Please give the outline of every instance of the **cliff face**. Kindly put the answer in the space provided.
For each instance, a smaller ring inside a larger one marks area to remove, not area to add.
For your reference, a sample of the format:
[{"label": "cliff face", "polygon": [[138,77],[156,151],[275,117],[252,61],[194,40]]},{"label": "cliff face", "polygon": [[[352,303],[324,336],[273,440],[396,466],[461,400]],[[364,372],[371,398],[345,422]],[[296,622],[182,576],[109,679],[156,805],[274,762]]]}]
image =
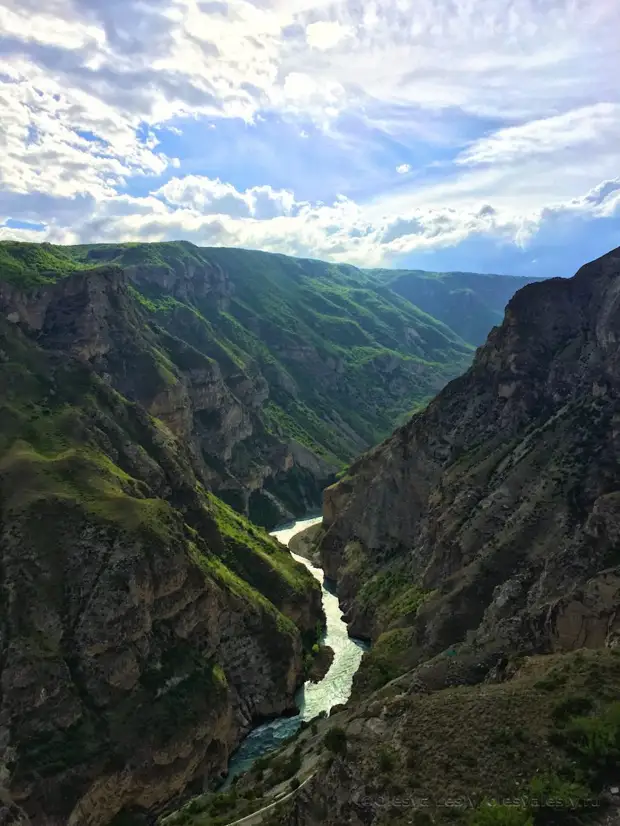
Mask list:
[{"label": "cliff face", "polygon": [[575,826],[615,826],[619,823],[618,764],[620,753],[620,402],[620,253],[620,249],[583,268],[572,280],[553,280],[524,288],[510,301],[502,326],[493,330],[467,374],[448,385],[426,410],[349,468],[349,476],[325,492],[323,524],[318,534],[323,564],[337,584],[353,632],[374,639],[354,683],[354,700],[300,735],[295,743],[240,781],[238,797],[214,800],[207,795],[165,822],[197,826],[220,806],[230,807],[229,822],[247,812],[247,790],[257,790],[266,805],[281,788],[281,766],[297,760],[292,794],[262,817],[263,826]]},{"label": "cliff face", "polygon": [[585,646],[614,645],[618,632],[620,497],[620,432],[618,339],[620,335],[620,250],[584,267],[572,280],[554,279],[523,288],[509,303],[503,325],[493,330],[469,371],[446,387],[430,405],[384,443],[352,465],[348,477],[325,492],[322,556],[327,572],[336,580],[354,632],[379,640],[358,677],[358,691],[367,691],[448,647],[533,652],[563,651]]},{"label": "cliff face", "polygon": [[209,493],[210,476],[196,422],[216,411],[228,420],[227,432],[242,433],[245,420],[214,362],[151,323],[120,269],[105,267],[25,291],[0,285],[0,742],[0,785],[17,819],[26,813],[34,825],[105,826],[120,812],[156,810],[192,784],[209,784],[225,769],[228,757],[253,720],[289,709],[303,676],[303,641],[310,643],[322,618],[320,588],[288,552]]},{"label": "cliff face", "polygon": [[[149,369],[144,377],[134,367],[132,334],[127,339],[131,357],[124,370],[125,348],[113,347],[99,356],[101,367],[130,398],[138,400],[191,444],[214,491],[236,509],[267,528],[321,506],[322,489],[333,482],[344,465],[386,435],[420,402],[432,395],[469,364],[474,348],[454,331],[393,292],[375,275],[355,268],[245,250],[199,248],[187,242],[152,244],[113,244],[72,247],[1,242],[0,247],[0,281],[45,293],[45,285],[72,275],[73,284],[79,272],[118,265],[124,272],[129,291],[160,352],[156,373]],[[114,331],[114,318],[105,327]],[[38,323],[30,307],[34,327]]]}]

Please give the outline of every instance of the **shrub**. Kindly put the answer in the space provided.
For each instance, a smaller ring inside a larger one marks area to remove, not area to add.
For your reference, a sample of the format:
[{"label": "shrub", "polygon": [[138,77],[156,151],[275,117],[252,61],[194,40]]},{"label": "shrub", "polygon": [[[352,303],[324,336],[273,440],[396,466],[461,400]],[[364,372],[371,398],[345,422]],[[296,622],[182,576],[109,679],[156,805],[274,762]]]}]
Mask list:
[{"label": "shrub", "polygon": [[296,791],[299,787],[301,785],[299,780],[297,777],[293,777],[295,778],[292,778],[289,784],[291,791]]},{"label": "shrub", "polygon": [[324,740],[327,749],[334,754],[343,756],[346,755],[347,749],[347,738],[346,733],[341,727],[331,727],[326,734]]},{"label": "shrub", "polygon": [[601,782],[609,772],[614,770],[620,758],[620,702],[616,702],[608,706],[600,715],[588,717],[576,717],[570,720],[559,734],[567,751],[575,757],[586,774],[595,782]]},{"label": "shrub", "polygon": [[472,812],[468,819],[468,826],[533,826],[533,819],[527,810],[520,807],[502,805],[491,801],[485,801]]},{"label": "shrub", "polygon": [[591,797],[588,788],[578,783],[565,780],[556,775],[549,774],[535,777],[530,784],[530,791],[537,804],[538,809],[573,809],[577,806],[580,806]]},{"label": "shrub", "polygon": [[584,695],[573,695],[565,698],[556,705],[551,713],[556,723],[561,723],[573,717],[585,715],[592,710],[593,705],[593,701],[591,697]]}]

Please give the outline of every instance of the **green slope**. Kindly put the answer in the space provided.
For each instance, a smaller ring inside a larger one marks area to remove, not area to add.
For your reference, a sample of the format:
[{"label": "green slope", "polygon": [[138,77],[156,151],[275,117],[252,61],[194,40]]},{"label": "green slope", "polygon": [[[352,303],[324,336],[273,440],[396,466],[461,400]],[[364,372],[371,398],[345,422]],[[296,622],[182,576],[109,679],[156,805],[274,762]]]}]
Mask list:
[{"label": "green slope", "polygon": [[499,275],[456,272],[436,273],[417,270],[375,270],[371,272],[396,293],[446,324],[465,340],[477,346],[483,343],[492,327],[502,323],[506,304],[517,290],[540,279]]},{"label": "green slope", "polygon": [[[0,756],[5,789],[23,805],[35,824],[49,818],[59,823],[96,821],[87,816],[91,784],[110,781],[120,793],[94,805],[105,812],[97,822],[110,822],[117,811],[143,797],[162,803],[185,787],[194,772],[175,774],[175,766],[189,759],[217,776],[220,766],[208,756],[217,750],[216,736],[237,743],[242,734],[233,714],[239,657],[220,643],[219,616],[238,623],[236,633],[268,663],[266,687],[278,700],[278,711],[291,703],[293,685],[303,677],[302,642],[310,649],[321,621],[320,591],[313,577],[279,544],[206,491],[186,444],[143,408],[111,387],[108,373],[101,375],[74,345],[83,331],[82,318],[93,323],[92,342],[100,341],[106,318],[100,307],[107,301],[114,314],[114,332],[135,372],[156,376],[161,342],[148,327],[146,314],[134,303],[116,268],[100,270],[26,294],[0,287],[0,632],[3,689],[0,704],[11,733],[10,765]],[[48,311],[42,328],[36,318],[41,300],[52,298],[63,312]],[[114,772],[133,779],[121,789]],[[170,757],[164,765],[154,757],[164,749]],[[89,292],[79,289],[86,283],[96,286]],[[85,807],[71,819],[73,808]],[[93,301],[84,308],[84,295]]]},{"label": "green slope", "polygon": [[[241,249],[199,248],[187,242],[111,244],[63,247],[6,242],[0,244],[0,281],[28,289],[104,265],[122,266],[131,281],[133,296],[159,331],[168,333],[159,361],[159,371],[174,385],[176,367],[187,373],[203,367],[205,358],[217,364],[231,393],[240,400],[251,423],[251,435],[239,440],[224,461],[215,439],[203,439],[203,451],[218,477],[213,488],[237,508],[264,524],[275,524],[282,514],[264,499],[247,503],[247,494],[264,467],[273,465],[273,453],[279,443],[294,452],[293,468],[268,475],[262,487],[290,513],[300,515],[320,503],[321,489],[343,465],[382,439],[469,364],[481,334],[497,320],[503,299],[516,283],[512,278],[477,276],[469,287],[471,324],[451,308],[463,303],[461,293],[453,288],[454,277],[364,270],[353,267]],[[417,289],[417,305],[401,284],[433,284],[432,291]],[[202,421],[203,431],[213,431],[215,423]]]},{"label": "green slope", "polygon": [[[450,378],[462,370],[471,358],[472,346],[444,324],[396,294],[373,275],[357,268],[252,251],[229,249],[201,249],[185,242],[58,247],[3,243],[1,277],[43,282],[74,270],[111,262],[129,270],[144,302],[162,324],[176,331],[182,311],[189,307],[202,330],[193,337],[202,339],[199,348],[232,371],[261,370],[270,384],[270,398],[263,411],[267,428],[296,439],[337,466],[389,433],[398,419],[439,389]],[[188,281],[188,272],[220,268],[231,289],[225,302],[215,301],[213,293],[201,294]],[[178,284],[161,286],[167,273]]]}]

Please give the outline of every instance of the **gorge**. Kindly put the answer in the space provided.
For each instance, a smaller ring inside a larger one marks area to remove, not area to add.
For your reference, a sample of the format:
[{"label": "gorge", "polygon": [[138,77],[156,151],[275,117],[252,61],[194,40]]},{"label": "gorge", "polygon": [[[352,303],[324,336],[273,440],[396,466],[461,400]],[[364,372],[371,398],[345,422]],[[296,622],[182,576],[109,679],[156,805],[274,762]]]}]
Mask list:
[{"label": "gorge", "polygon": [[[186,811],[178,823],[228,823],[260,788],[260,804],[282,798],[252,822],[275,826],[431,826],[544,826],[615,826],[620,815],[617,775],[620,750],[620,649],[618,645],[618,420],[618,370],[620,249],[583,267],[572,280],[554,279],[524,288],[509,302],[503,324],[492,331],[468,372],[448,385],[429,406],[377,447],[350,465],[345,476],[325,492],[323,524],[318,540],[325,571],[335,579],[351,630],[374,639],[354,681],[352,700],[314,732],[305,731],[268,762],[239,781],[234,797],[200,799],[196,818]],[[295,760],[296,775],[283,787],[282,762]]]},{"label": "gorge", "polygon": [[[292,554],[295,559],[306,566],[315,578],[322,584],[323,606],[326,617],[326,630],[321,642],[334,652],[334,658],[325,676],[316,683],[306,682],[295,699],[299,712],[295,717],[285,717],[268,722],[254,730],[243,742],[229,764],[228,785],[240,774],[249,770],[257,759],[274,751],[280,744],[294,736],[303,722],[307,723],[322,715],[328,716],[331,709],[348,702],[354,676],[358,669],[366,644],[349,637],[347,626],[343,620],[338,600],[333,588],[324,583],[323,571],[298,555]],[[299,521],[272,532],[276,539],[288,546],[294,536],[321,522],[321,516]]]},{"label": "gorge", "polygon": [[[505,295],[521,283],[499,276],[372,271],[240,250],[204,250],[185,243],[60,247],[0,243],[0,788],[8,822],[47,826],[123,826],[154,822],[222,826],[265,806],[260,822],[285,826],[431,826],[524,826],[572,823],[568,804],[553,821],[549,799],[571,800],[599,826],[613,823],[615,762],[620,752],[617,634],[618,363],[618,250],[585,267],[572,279],[548,279]],[[318,571],[283,548],[291,535],[273,528],[311,514],[325,487],[323,516],[309,551],[338,591],[320,590]],[[335,659],[325,680],[298,694],[325,629]],[[498,321],[498,303],[510,298],[505,316],[477,351],[483,326]],[[373,641],[366,654],[347,634]],[[523,799],[517,806],[504,803],[517,788]],[[233,758],[227,787],[215,789]]]}]

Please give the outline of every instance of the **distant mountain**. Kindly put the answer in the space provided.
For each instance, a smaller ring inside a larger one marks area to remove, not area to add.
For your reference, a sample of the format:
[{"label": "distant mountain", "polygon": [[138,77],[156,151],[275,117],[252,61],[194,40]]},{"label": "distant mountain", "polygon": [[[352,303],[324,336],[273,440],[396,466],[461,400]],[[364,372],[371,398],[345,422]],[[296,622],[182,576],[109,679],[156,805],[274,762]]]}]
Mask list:
[{"label": "distant mountain", "polygon": [[[65,247],[7,242],[0,244],[0,279],[25,292],[101,266],[119,266],[141,320],[157,336],[157,376],[149,381],[141,374],[141,361],[112,366],[107,355],[92,360],[117,389],[189,439],[204,465],[205,482],[224,500],[259,523],[269,526],[320,505],[321,490],[348,461],[378,442],[470,364],[476,344],[500,318],[503,300],[524,280],[500,276],[431,275],[415,272],[367,271],[352,267],[240,249],[200,248],[186,242],[151,244],[112,244]],[[76,325],[77,309],[69,303],[63,311]],[[203,373],[208,363],[212,372],[207,390]]]},{"label": "distant mountain", "polygon": [[543,279],[459,272],[435,273],[418,270],[372,270],[374,274],[393,291],[444,323],[465,340],[477,346],[481,345],[492,328],[502,322],[506,305],[515,292],[528,284]]}]

